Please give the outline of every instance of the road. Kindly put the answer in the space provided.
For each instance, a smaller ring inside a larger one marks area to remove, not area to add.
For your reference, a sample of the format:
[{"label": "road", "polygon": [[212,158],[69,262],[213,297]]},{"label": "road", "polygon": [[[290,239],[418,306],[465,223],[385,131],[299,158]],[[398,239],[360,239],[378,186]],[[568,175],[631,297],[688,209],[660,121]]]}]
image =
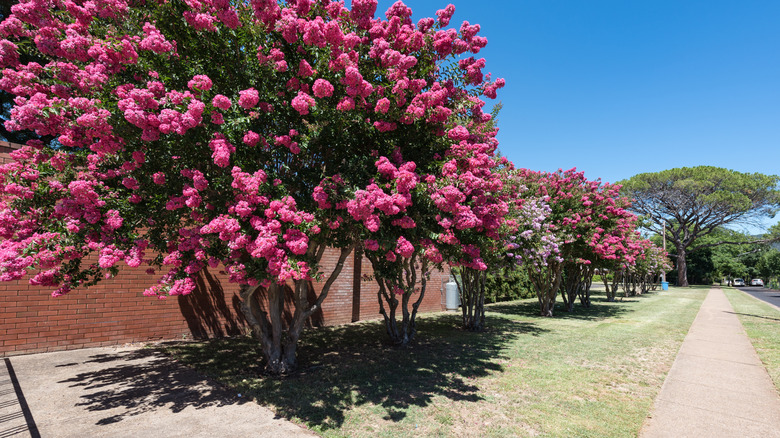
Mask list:
[{"label": "road", "polygon": [[753,287],[748,286],[744,287],[738,287],[736,288],[755,297],[778,307],[780,307],[780,291],[777,290],[759,287]]}]

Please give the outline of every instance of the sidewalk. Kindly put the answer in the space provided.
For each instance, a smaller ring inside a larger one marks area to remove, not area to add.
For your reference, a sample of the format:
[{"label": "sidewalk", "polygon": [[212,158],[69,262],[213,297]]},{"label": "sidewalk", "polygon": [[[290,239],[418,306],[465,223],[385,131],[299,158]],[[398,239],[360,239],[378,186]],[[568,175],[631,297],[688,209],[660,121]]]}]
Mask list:
[{"label": "sidewalk", "polygon": [[269,410],[228,390],[218,387],[193,371],[149,349],[105,347],[3,358],[0,362],[0,438],[13,437],[199,437],[241,436],[264,437],[311,437],[316,435],[289,422],[278,418]]},{"label": "sidewalk", "polygon": [[680,437],[724,438],[729,437],[780,437],[780,397],[769,376],[759,359],[742,326],[721,288],[713,288],[709,292],[680,349],[671,369],[655,402],[654,410],[647,420],[640,434],[641,438]]}]

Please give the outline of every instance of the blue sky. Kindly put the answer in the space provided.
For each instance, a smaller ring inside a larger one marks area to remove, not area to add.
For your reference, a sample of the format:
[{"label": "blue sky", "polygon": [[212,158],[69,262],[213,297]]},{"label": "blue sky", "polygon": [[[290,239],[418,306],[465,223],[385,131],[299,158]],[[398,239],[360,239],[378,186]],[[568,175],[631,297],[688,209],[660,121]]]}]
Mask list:
[{"label": "blue sky", "polygon": [[[614,182],[641,173],[686,166],[711,165],[746,172],[780,174],[780,0],[565,0],[459,1],[405,0],[414,12],[414,20],[431,15],[451,2],[457,7],[451,25],[458,26],[463,20],[480,24],[489,45],[478,54],[487,60],[486,71],[508,82],[497,98],[504,104],[498,119],[500,150],[519,167],[548,171],[578,167],[588,178]],[[382,14],[394,1],[380,0],[377,15]]]}]

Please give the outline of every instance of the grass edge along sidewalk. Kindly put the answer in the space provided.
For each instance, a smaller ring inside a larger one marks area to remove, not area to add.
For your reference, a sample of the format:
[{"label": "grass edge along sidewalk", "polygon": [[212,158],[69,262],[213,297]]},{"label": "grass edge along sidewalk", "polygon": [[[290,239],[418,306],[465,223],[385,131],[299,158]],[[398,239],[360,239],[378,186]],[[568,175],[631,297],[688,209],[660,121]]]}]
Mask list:
[{"label": "grass edge along sidewalk", "polygon": [[747,334],[761,361],[767,370],[776,388],[780,393],[780,311],[775,307],[745,293],[733,288],[723,288],[724,291]]},{"label": "grass edge along sidewalk", "polygon": [[325,436],[574,436],[613,437],[636,436],[655,399],[708,288],[672,288],[667,292],[648,294],[611,303],[596,295],[592,309],[577,308],[571,314],[558,310],[556,318],[539,318],[536,299],[489,305],[487,331],[472,334],[458,329],[459,314],[427,314],[418,321],[419,339],[411,349],[397,349],[386,345],[382,324],[376,321],[307,331],[299,349],[302,372],[282,380],[258,376],[256,343],[246,338],[171,345],[165,348],[180,360],[280,414]]}]

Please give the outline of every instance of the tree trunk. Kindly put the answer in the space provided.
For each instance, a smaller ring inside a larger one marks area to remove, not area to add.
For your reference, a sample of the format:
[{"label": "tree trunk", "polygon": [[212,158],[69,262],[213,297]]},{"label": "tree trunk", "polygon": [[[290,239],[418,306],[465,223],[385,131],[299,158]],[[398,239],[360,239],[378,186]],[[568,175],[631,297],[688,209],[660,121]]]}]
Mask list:
[{"label": "tree trunk", "polygon": [[548,265],[543,268],[538,268],[531,265],[527,271],[530,279],[534,287],[540,306],[540,315],[546,317],[552,317],[556,298],[562,279],[562,264],[554,261],[548,261]]},{"label": "tree trunk", "polygon": [[652,282],[651,276],[650,274],[646,274],[641,277],[641,285],[640,294],[643,294],[649,291],[651,280]]},{"label": "tree trunk", "polygon": [[468,268],[459,268],[460,280],[458,283],[458,276],[454,276],[459,288],[461,299],[462,319],[463,327],[468,330],[473,331],[481,331],[484,329],[485,319],[484,300],[485,302],[485,284],[487,277],[487,272]]},{"label": "tree trunk", "polygon": [[[605,287],[606,295],[606,302],[614,302],[615,296],[614,288],[611,288],[608,276],[604,270],[600,270],[600,275],[603,283]],[[613,274],[613,276],[615,275],[617,274]]]},{"label": "tree trunk", "polygon": [[[285,330],[282,316],[284,311],[285,285],[280,285],[274,282],[267,288],[268,311],[263,310],[257,296],[260,286],[241,285],[240,294],[242,300],[241,309],[256,339],[260,341],[265,361],[265,372],[272,375],[284,375],[293,372],[297,367],[296,351],[298,342],[306,321],[315,311],[319,309],[333,283],[343,269],[344,261],[353,248],[349,247],[342,249],[336,265],[326,281],[319,295],[311,305],[309,301],[310,282],[306,280],[296,280],[293,299],[294,307],[294,314],[289,327]],[[312,253],[317,253],[317,260],[321,259],[323,250],[312,245]]]},{"label": "tree trunk", "polygon": [[624,289],[624,293],[625,297],[634,296],[636,295],[637,278],[636,274],[626,272],[623,276]]},{"label": "tree trunk", "polygon": [[590,291],[595,270],[591,265],[587,265],[583,267],[583,273],[582,282],[579,291],[579,295],[580,301],[582,306],[588,308],[591,306],[590,295]]},{"label": "tree trunk", "polygon": [[255,336],[260,341],[265,361],[265,371],[270,374],[279,375],[289,373],[294,367],[296,363],[289,363],[289,355],[283,351],[284,347],[281,342],[283,329],[282,322],[282,315],[284,304],[284,287],[273,282],[267,290],[268,306],[268,312],[264,311],[260,305],[256,294],[260,290],[260,286],[252,286],[242,285],[240,293],[242,300],[241,309]]},{"label": "tree trunk", "polygon": [[561,295],[564,305],[565,310],[568,312],[573,312],[574,302],[579,291],[580,281],[580,272],[578,264],[572,262],[568,262],[564,264],[563,273],[563,284],[564,286]]},{"label": "tree trunk", "polygon": [[[424,299],[427,283],[427,259],[422,259],[421,268],[419,295],[415,302],[410,301],[414,292],[418,274],[416,264],[419,252],[415,251],[410,258],[402,261],[402,268],[396,278],[382,278],[377,275],[376,280],[379,286],[378,297],[380,312],[383,316],[388,335],[395,345],[407,346],[414,340],[416,333],[416,317],[419,307]],[[400,287],[404,292],[400,299],[401,317],[400,326],[396,318],[399,302],[394,293],[395,287]],[[379,259],[369,256],[373,266],[379,263]],[[375,267],[375,272],[379,271]]]},{"label": "tree trunk", "polygon": [[677,254],[676,265],[677,269],[678,277],[677,285],[681,287],[688,287],[689,285],[687,277],[687,266],[686,257],[687,255],[685,247],[679,246],[677,248]]}]

